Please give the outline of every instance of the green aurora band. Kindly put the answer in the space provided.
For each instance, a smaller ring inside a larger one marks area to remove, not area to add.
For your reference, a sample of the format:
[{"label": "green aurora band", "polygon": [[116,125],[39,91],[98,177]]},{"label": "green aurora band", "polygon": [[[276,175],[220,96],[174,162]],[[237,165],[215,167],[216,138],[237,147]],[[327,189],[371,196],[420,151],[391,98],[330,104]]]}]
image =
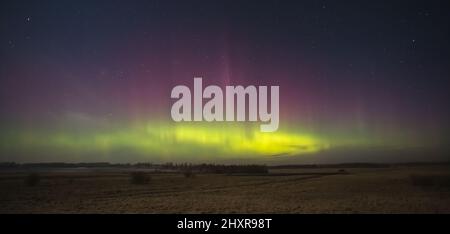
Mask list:
[{"label": "green aurora band", "polygon": [[151,161],[156,158],[164,160],[184,160],[207,159],[211,160],[233,158],[256,158],[312,154],[339,147],[407,147],[419,144],[418,140],[393,134],[378,135],[374,134],[337,131],[333,133],[309,132],[298,128],[280,129],[275,132],[267,133],[259,131],[259,126],[246,123],[228,123],[224,124],[210,123],[199,123],[151,122],[143,124],[136,124],[132,126],[101,129],[62,129],[57,130],[39,129],[4,129],[1,139],[0,151],[4,154],[36,154],[36,158],[40,155],[59,155],[54,160],[77,160],[88,161],[85,155],[93,155],[90,161],[111,161],[113,155],[122,155],[120,160],[126,160],[126,155],[138,155],[143,159]]}]

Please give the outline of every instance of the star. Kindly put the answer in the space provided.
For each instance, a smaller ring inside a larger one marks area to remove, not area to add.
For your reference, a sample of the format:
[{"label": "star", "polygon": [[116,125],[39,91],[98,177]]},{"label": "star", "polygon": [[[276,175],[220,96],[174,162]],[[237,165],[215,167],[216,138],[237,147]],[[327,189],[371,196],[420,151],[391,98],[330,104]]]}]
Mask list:
[{"label": "star", "polygon": [[15,45],[14,41],[10,40],[9,39],[8,43],[11,48],[14,48],[15,46]]}]

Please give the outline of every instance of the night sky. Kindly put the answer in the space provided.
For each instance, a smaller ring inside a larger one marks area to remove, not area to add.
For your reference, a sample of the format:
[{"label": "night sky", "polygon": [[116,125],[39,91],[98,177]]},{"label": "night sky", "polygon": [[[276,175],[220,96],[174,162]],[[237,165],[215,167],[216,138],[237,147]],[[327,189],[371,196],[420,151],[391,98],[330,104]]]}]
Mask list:
[{"label": "night sky", "polygon": [[[255,160],[265,162],[313,162],[450,160],[447,156],[450,125],[450,71],[450,4],[446,1],[297,1],[15,1],[0,2],[0,161],[35,162],[76,162],[85,161],[134,162],[139,161],[162,162],[172,161],[205,162],[249,162]],[[259,123],[178,123],[171,120],[170,109],[173,102],[169,94],[175,85],[192,86],[194,75],[203,77],[204,85],[280,85],[280,129],[273,133],[259,133]]]}]

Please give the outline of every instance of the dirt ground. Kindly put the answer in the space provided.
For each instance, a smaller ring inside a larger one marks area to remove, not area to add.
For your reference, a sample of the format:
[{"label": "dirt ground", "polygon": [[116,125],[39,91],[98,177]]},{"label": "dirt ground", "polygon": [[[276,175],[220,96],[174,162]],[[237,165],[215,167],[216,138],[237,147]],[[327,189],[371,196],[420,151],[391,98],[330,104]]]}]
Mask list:
[{"label": "dirt ground", "polygon": [[[149,173],[150,181],[146,184],[131,184],[129,171],[71,171],[39,172],[40,181],[34,186],[27,185],[24,181],[29,172],[0,172],[0,213],[450,213],[450,190],[448,184],[450,173],[450,166],[421,166],[419,167],[407,167],[360,169],[347,168],[345,173],[336,173],[338,169],[286,169],[271,170],[268,175],[245,175],[197,174],[187,179],[184,174],[170,173]],[[430,184],[422,181],[416,182],[415,176],[439,177],[448,178],[445,183]]]}]

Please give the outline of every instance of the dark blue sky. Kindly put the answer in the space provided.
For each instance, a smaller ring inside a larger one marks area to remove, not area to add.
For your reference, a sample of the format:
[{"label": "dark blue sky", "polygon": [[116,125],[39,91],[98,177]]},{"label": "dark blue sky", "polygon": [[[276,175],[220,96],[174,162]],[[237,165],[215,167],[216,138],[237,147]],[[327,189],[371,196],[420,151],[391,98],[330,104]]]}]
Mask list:
[{"label": "dark blue sky", "polygon": [[48,127],[60,122],[67,126],[74,124],[63,119],[72,114],[100,118],[109,118],[122,122],[136,122],[143,119],[169,119],[167,115],[170,106],[169,91],[176,84],[192,82],[192,75],[204,75],[207,83],[232,84],[256,84],[281,85],[282,122],[306,125],[313,131],[323,132],[332,129],[342,131],[353,129],[368,134],[395,132],[417,135],[444,146],[448,138],[449,123],[450,51],[450,4],[446,1],[49,1],[4,1],[0,2],[0,118],[3,126],[17,126],[21,128]]}]

